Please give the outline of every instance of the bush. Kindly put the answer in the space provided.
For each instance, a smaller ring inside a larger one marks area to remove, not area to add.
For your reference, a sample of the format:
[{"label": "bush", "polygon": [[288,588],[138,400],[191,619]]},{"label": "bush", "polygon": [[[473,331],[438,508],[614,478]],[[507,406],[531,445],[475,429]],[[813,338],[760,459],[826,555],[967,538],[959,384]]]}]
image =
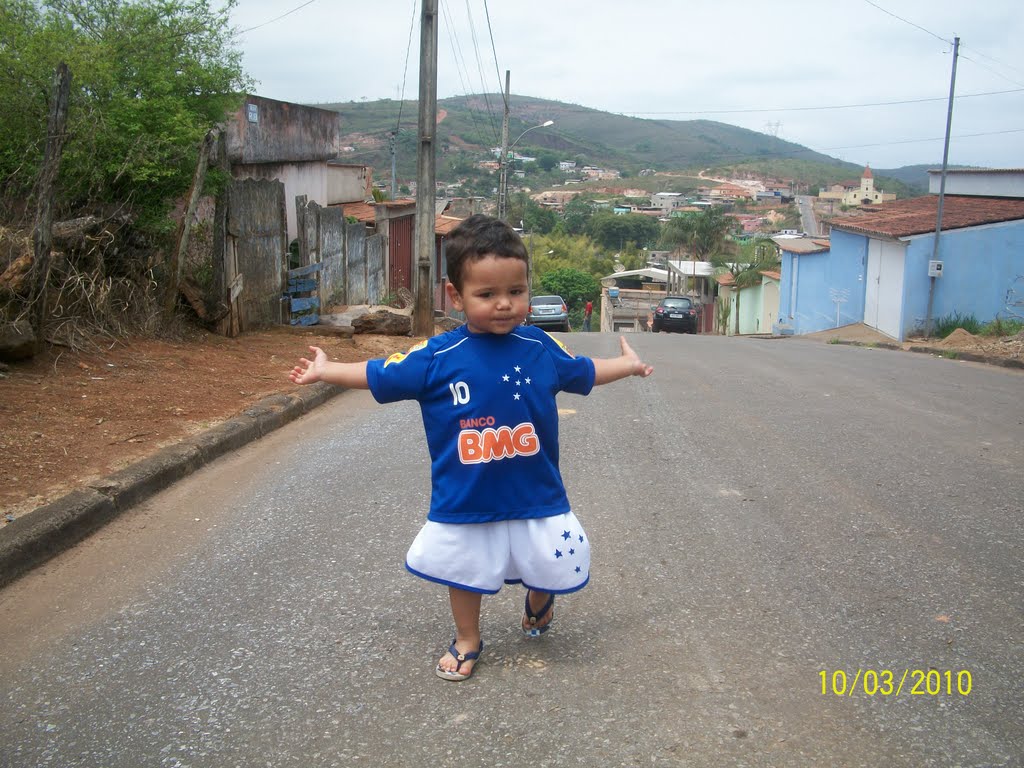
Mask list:
[{"label": "bush", "polygon": [[1024,331],[1024,321],[1021,320],[998,318],[984,325],[981,331],[981,335],[995,337],[1013,336]]},{"label": "bush", "polygon": [[974,335],[978,335],[982,330],[982,325],[973,314],[963,315],[958,312],[936,319],[933,330],[934,335],[940,338],[945,338],[958,328],[960,328]]}]

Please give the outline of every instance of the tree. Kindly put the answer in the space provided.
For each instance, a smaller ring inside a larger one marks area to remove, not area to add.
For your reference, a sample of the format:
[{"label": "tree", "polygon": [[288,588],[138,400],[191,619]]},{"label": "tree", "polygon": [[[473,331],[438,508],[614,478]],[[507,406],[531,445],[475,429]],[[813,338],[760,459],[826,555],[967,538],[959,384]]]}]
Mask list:
[{"label": "tree", "polygon": [[581,235],[585,233],[589,221],[593,214],[593,207],[590,202],[581,197],[577,196],[568,201],[563,208],[563,218],[567,233],[573,235]]},{"label": "tree", "polygon": [[631,214],[618,215],[605,211],[593,215],[587,225],[587,234],[601,245],[611,250],[623,250],[630,241],[637,247],[650,247],[656,243],[660,234],[660,224],[656,219],[640,214]]},{"label": "tree", "polygon": [[596,278],[578,269],[564,268],[543,275],[540,279],[540,284],[543,291],[561,296],[570,309],[578,307],[588,300],[594,301],[600,294],[600,284]]},{"label": "tree", "polygon": [[214,11],[209,0],[6,0],[0,8],[0,72],[0,103],[4,104],[5,118],[0,123],[0,177],[7,202],[29,198],[37,174],[46,137],[47,85],[59,61],[68,63],[73,80],[67,130],[69,135],[59,181],[64,213],[88,206],[114,206],[131,212],[150,231],[170,231],[169,210],[190,186],[200,142],[208,130],[240,102],[240,94],[251,85],[241,70],[241,53],[235,47],[229,13],[238,0],[229,0]]},{"label": "tree", "polygon": [[742,252],[738,258],[720,254],[710,255],[710,261],[715,273],[719,275],[728,273],[732,276],[736,294],[734,334],[739,335],[740,307],[741,289],[754,285],[761,280],[761,271],[777,270],[780,264],[778,247],[770,238],[760,238],[742,247]]},{"label": "tree", "polygon": [[537,164],[539,168],[546,172],[550,171],[558,165],[559,161],[556,155],[546,151],[539,154],[537,160]]},{"label": "tree", "polygon": [[727,236],[732,232],[736,225],[735,219],[727,215],[719,207],[711,207],[695,214],[691,213],[671,219],[665,227],[660,244],[670,249],[681,248],[694,260],[706,261],[711,254],[722,251]]},{"label": "tree", "polygon": [[522,228],[527,232],[546,234],[552,231],[558,222],[558,218],[554,211],[539,205],[524,192],[520,192],[510,195],[508,208],[507,221],[517,226],[522,221]]}]

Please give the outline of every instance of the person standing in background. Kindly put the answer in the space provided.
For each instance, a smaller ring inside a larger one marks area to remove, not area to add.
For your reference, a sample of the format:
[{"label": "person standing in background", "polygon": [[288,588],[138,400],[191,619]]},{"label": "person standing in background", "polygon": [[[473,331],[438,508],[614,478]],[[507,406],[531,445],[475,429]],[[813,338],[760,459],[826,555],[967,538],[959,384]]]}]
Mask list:
[{"label": "person standing in background", "polygon": [[588,333],[591,329],[591,320],[593,309],[592,301],[588,300],[585,306],[583,324],[582,330]]}]

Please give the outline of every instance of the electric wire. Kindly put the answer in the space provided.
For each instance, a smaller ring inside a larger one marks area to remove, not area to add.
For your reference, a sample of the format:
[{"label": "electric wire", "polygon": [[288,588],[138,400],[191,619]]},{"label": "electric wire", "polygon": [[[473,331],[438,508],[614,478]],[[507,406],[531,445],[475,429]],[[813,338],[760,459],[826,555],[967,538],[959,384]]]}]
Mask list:
[{"label": "electric wire", "polygon": [[488,91],[485,84],[484,70],[480,53],[478,40],[470,4],[470,0],[466,0],[467,13],[477,68],[480,78],[481,92],[484,99],[487,110],[493,122],[494,116],[494,111],[491,105]]},{"label": "electric wire", "polygon": [[315,2],[317,0],[306,0],[308,1],[274,18],[260,24],[239,31],[239,34],[243,34],[267,26],[288,16]]},{"label": "electric wire", "polygon": [[[912,99],[904,99],[891,101],[850,104],[794,107],[756,108],[709,110],[671,111],[649,112],[630,112],[616,113],[624,116],[639,115],[685,115],[730,114],[814,111],[849,109],[915,104],[931,102],[946,102],[949,96]],[[956,95],[955,99],[971,98],[1024,92],[1024,84],[1021,88]]]},{"label": "electric wire", "polygon": [[500,69],[497,56],[496,48],[494,40],[493,31],[489,15],[489,9],[487,0],[484,0],[484,8],[487,22],[487,26],[495,65],[499,91],[502,95],[505,110],[508,111],[509,107],[509,97],[505,92],[501,77]]},{"label": "electric wire", "polygon": [[863,1],[882,12],[896,19],[916,28],[921,31],[949,45],[953,45],[953,41],[945,38],[921,26],[886,9],[872,0],[865,0]]},{"label": "electric wire", "polygon": [[[468,71],[452,18],[445,0],[441,0],[440,7],[447,20],[446,29],[453,54],[457,74],[462,85],[462,92],[465,97],[465,103],[475,130],[479,133],[483,133],[480,122],[484,118],[475,108],[469,93],[469,88],[463,74],[464,70]],[[493,122],[490,127],[495,137],[495,143],[499,142]]]},{"label": "electric wire", "polygon": [[402,83],[399,101],[399,108],[394,135],[397,137],[401,127],[401,120],[404,103],[404,96],[410,55],[413,36],[413,32],[415,25],[417,0],[413,0],[405,63],[403,71]]},{"label": "electric wire", "polygon": [[[898,20],[916,28],[937,39],[951,46],[954,44],[954,41],[943,37],[915,23],[888,10],[872,0],[863,0],[868,4],[877,9]],[[990,72],[1003,79],[1016,85],[1024,87],[1024,85],[1019,81],[1006,76],[987,66],[965,55],[961,52],[959,58],[970,62]],[[985,56],[979,51],[974,51],[979,55]],[[1003,64],[1011,69],[1015,69],[1014,67]],[[1001,64],[998,60],[991,59]]]}]

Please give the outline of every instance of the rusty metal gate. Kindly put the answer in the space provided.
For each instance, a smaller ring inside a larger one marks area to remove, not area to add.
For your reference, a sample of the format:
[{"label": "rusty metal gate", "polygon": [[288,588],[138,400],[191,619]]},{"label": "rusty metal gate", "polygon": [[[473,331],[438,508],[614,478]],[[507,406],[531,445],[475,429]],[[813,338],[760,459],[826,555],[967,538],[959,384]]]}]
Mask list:
[{"label": "rusty metal gate", "polygon": [[414,215],[392,219],[389,223],[389,252],[390,264],[389,289],[393,292],[402,287],[411,290],[412,286],[412,276],[414,233]]}]

